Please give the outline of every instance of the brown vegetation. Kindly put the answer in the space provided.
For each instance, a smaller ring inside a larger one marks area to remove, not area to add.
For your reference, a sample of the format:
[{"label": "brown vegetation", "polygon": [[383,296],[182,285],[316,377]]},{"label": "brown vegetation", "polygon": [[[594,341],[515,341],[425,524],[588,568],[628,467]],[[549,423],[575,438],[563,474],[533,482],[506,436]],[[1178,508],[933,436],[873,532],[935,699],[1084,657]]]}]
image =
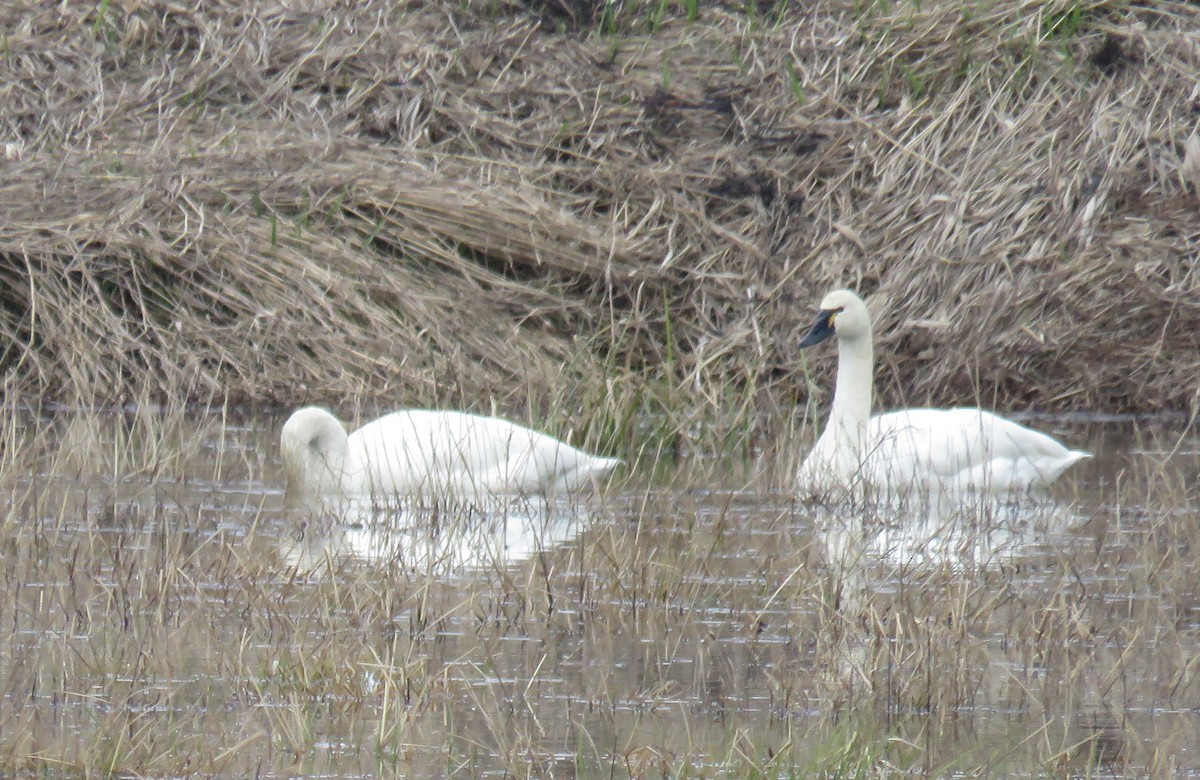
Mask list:
[{"label": "brown vegetation", "polygon": [[542,418],[559,414],[610,427],[648,409],[751,411],[767,397],[789,405],[807,392],[792,345],[823,290],[838,283],[870,294],[879,324],[883,404],[982,400],[1005,408],[1194,409],[1200,364],[1200,142],[1194,141],[1200,49],[1182,32],[1200,27],[1200,10],[1183,3],[699,3],[473,2],[370,2],[299,7],[229,2],[125,2],[4,5],[0,141],[10,143],[0,186],[0,329],[7,388],[83,403],[154,392],[198,399],[450,404]]}]

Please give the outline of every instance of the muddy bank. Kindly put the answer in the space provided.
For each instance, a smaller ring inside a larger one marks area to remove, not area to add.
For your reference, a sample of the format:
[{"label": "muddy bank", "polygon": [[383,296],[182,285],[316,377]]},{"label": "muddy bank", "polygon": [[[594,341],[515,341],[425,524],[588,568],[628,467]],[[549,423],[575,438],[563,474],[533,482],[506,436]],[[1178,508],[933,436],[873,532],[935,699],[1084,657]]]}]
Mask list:
[{"label": "muddy bank", "polygon": [[860,4],[846,0],[749,11],[735,3],[668,4],[662,14],[631,3],[599,16],[589,3],[360,3],[298,10],[218,1],[192,9],[160,2],[2,8],[6,87],[0,94],[6,155],[0,187],[0,342],[8,392],[82,402],[152,396],[290,404],[446,404],[612,430],[637,411],[665,411],[681,425],[705,409],[736,417],[825,397],[831,353],[806,366],[792,347],[825,288],[846,284],[868,295],[877,318],[881,405],[980,402],[1006,409],[1142,411],[1195,408],[1200,367],[1200,141],[1194,140],[1200,51],[1184,33],[1200,26],[1200,10],[1183,5],[1063,4],[983,3]]}]

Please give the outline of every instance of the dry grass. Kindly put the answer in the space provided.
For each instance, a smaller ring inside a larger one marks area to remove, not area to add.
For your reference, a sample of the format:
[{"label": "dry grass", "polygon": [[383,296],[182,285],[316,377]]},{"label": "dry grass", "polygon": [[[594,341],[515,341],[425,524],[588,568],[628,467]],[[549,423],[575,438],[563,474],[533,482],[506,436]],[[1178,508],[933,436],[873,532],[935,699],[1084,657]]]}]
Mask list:
[{"label": "dry grass", "polygon": [[14,144],[0,180],[1,358],[8,388],[77,404],[154,395],[198,400],[450,405],[491,409],[632,446],[631,419],[647,412],[670,418],[668,438],[688,438],[706,420],[740,432],[807,394],[791,346],[823,289],[840,283],[870,294],[881,328],[883,403],[979,399],[1005,408],[1195,409],[1200,346],[1200,182],[1184,157],[1195,128],[1198,10],[1184,3],[815,3],[796,4],[499,2],[364,2],[334,8],[204,3],[11,4],[0,11],[6,84],[0,95],[0,140]]}]

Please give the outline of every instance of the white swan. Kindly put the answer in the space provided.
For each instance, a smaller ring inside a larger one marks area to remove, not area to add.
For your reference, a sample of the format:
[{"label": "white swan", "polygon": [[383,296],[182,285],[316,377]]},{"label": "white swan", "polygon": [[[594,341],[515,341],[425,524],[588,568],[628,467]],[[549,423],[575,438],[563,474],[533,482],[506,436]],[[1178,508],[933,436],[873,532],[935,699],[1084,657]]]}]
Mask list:
[{"label": "white swan", "polygon": [[376,497],[422,497],[434,499],[476,500],[495,495],[539,496],[576,488],[612,470],[621,460],[590,455],[553,438],[502,419],[451,411],[410,410],[393,412],[367,424],[348,436],[343,424],[325,409],[309,407],[296,410],[282,428],[281,448],[290,486],[310,494]]},{"label": "white swan", "polygon": [[835,290],[823,298],[815,324],[799,344],[802,349],[837,335],[839,358],[831,415],[821,436],[799,469],[798,481],[802,489],[818,494],[849,493],[851,497],[889,500],[904,495],[918,494],[936,499],[1010,494],[1045,487],[1075,462],[1091,456],[1086,452],[1070,450],[1049,436],[977,408],[901,410],[872,417],[873,363],[871,323],[865,303],[850,290]]}]

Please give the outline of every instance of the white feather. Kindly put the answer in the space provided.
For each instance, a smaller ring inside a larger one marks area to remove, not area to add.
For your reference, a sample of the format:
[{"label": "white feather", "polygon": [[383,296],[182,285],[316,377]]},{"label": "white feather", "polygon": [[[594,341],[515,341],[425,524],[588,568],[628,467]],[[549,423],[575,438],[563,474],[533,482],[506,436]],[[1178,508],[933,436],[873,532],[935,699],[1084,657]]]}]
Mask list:
[{"label": "white feather", "polygon": [[309,406],[292,413],[281,434],[281,450],[290,481],[300,490],[309,493],[353,496],[479,499],[491,495],[542,495],[575,489],[612,470],[621,460],[590,455],[555,439],[506,420],[451,411],[410,410],[394,412],[369,423],[348,436],[342,424],[326,410]]}]

